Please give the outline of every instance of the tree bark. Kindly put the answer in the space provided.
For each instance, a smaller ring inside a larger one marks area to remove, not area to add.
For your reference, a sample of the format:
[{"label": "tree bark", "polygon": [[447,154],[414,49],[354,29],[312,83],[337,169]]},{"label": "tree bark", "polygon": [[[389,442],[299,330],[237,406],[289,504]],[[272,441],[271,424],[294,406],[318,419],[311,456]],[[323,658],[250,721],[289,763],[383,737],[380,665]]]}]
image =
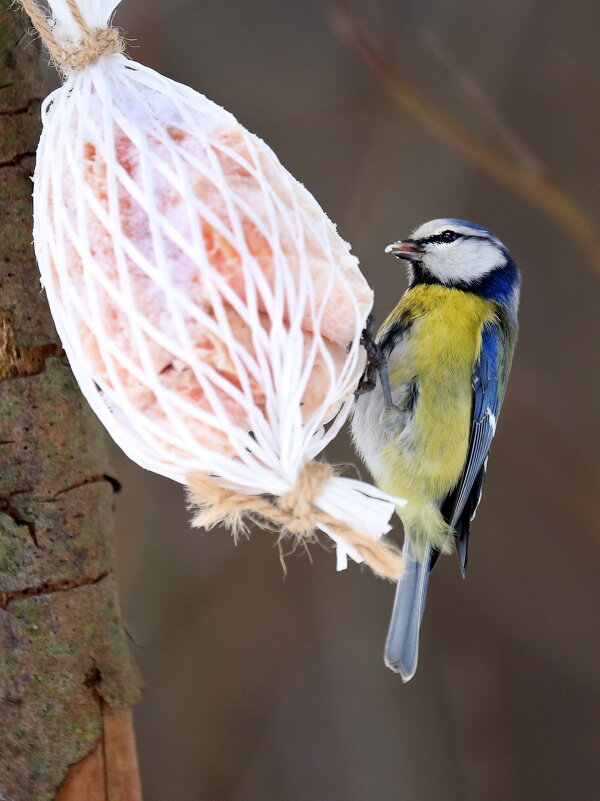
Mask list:
[{"label": "tree bark", "polygon": [[31,177],[40,130],[39,107],[43,92],[38,47],[23,39],[30,22],[6,0],[0,0],[0,800],[5,801],[137,801],[141,799],[130,710],[140,694],[140,682],[128,652],[114,579],[112,541],[114,493],[119,484],[110,476],[103,430],[79,392],[60,347],[44,295],[40,292],[39,277],[31,244]]}]

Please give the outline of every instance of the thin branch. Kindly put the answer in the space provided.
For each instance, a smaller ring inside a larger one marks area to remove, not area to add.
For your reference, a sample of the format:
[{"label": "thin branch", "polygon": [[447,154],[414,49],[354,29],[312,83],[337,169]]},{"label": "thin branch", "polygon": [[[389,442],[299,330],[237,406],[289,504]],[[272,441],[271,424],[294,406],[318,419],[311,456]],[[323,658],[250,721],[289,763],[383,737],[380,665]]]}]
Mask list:
[{"label": "thin branch", "polygon": [[511,127],[475,76],[469,72],[456,61],[438,36],[433,31],[424,31],[421,37],[423,44],[454,82],[459,90],[474,104],[481,114],[493,128],[497,136],[501,139],[515,161],[519,163],[524,169],[542,176],[547,173],[546,167]]},{"label": "thin branch", "polygon": [[386,89],[397,105],[416,120],[434,137],[444,143],[495,181],[553,219],[575,242],[595,268],[600,272],[600,233],[592,220],[564,190],[545,176],[517,161],[498,152],[477,135],[447,114],[403,77],[385,55],[381,53],[349,10],[338,0],[324,0],[335,34],[355,52],[363,64]]}]

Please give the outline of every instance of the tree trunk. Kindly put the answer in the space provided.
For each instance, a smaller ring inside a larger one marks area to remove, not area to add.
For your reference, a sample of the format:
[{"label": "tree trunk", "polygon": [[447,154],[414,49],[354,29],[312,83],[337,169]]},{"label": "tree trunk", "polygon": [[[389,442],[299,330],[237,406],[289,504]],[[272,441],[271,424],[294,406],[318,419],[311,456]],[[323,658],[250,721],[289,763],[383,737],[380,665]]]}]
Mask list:
[{"label": "tree trunk", "polygon": [[39,280],[31,242],[31,177],[40,129],[39,106],[43,93],[38,48],[23,38],[30,25],[25,15],[11,8],[11,0],[0,0],[0,798],[4,801],[140,801],[140,794],[130,708],[139,696],[139,679],[128,654],[113,572],[113,495],[119,484],[109,475],[104,432],[80,394],[61,350]]}]

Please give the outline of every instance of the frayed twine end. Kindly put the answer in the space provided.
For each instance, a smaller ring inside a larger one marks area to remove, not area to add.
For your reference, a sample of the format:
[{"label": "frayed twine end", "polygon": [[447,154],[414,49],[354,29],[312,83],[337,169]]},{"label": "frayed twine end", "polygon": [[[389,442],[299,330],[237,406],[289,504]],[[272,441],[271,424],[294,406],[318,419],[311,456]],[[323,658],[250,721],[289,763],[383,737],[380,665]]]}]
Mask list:
[{"label": "frayed twine end", "polygon": [[188,499],[191,508],[195,510],[192,526],[198,528],[211,528],[218,524],[228,527],[237,539],[241,533],[248,534],[244,518],[280,532],[279,542],[290,535],[296,539],[297,545],[306,545],[317,540],[316,527],[325,526],[354,549],[376,575],[395,581],[404,573],[404,561],[398,547],[384,538],[377,540],[352,528],[339,520],[317,508],[312,501],[321,493],[324,485],[335,473],[331,465],[323,462],[311,461],[305,465],[294,488],[273,503],[264,496],[244,494],[218,485],[214,477],[200,474],[188,476]]}]

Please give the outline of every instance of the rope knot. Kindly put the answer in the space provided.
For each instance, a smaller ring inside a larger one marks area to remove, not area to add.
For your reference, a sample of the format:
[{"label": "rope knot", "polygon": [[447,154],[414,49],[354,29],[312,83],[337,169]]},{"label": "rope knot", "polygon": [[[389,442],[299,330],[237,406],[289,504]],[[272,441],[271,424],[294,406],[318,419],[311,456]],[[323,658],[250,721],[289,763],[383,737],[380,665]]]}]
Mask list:
[{"label": "rope knot", "polygon": [[62,74],[72,71],[82,70],[101,56],[124,52],[123,40],[118,30],[111,27],[90,28],[87,23],[76,0],[65,0],[66,5],[78,27],[80,31],[80,38],[77,42],[66,44],[58,39],[51,24],[52,20],[48,18],[36,0],[20,0],[21,4],[39,33],[53,61]]},{"label": "rope knot", "polygon": [[256,521],[262,520],[280,527],[283,533],[289,533],[297,537],[299,542],[311,542],[316,539],[315,528],[324,526],[333,534],[353,548],[376,574],[395,580],[401,576],[404,568],[403,558],[393,543],[382,538],[378,540],[346,524],[316,507],[314,501],[321,493],[327,481],[336,475],[335,469],[326,462],[311,461],[304,466],[291,490],[273,501],[262,495],[250,495],[218,485],[218,476],[194,474],[188,476],[187,480],[190,505],[194,509],[193,526],[199,528],[210,528],[220,523],[226,525],[236,533],[243,529],[243,518],[248,517]]},{"label": "rope knot", "polygon": [[52,54],[61,69],[65,69],[77,71],[84,68],[102,56],[123,52],[123,42],[118,30],[113,27],[91,29],[85,33],[78,43],[68,48],[63,48],[58,59]]},{"label": "rope knot", "polygon": [[278,498],[278,505],[281,510],[288,518],[285,523],[285,528],[292,533],[300,535],[308,535],[317,525],[320,518],[319,510],[314,506],[314,500],[321,492],[325,484],[334,474],[333,468],[327,463],[315,461],[309,461],[304,467],[297,479],[295,486],[287,493]]}]

